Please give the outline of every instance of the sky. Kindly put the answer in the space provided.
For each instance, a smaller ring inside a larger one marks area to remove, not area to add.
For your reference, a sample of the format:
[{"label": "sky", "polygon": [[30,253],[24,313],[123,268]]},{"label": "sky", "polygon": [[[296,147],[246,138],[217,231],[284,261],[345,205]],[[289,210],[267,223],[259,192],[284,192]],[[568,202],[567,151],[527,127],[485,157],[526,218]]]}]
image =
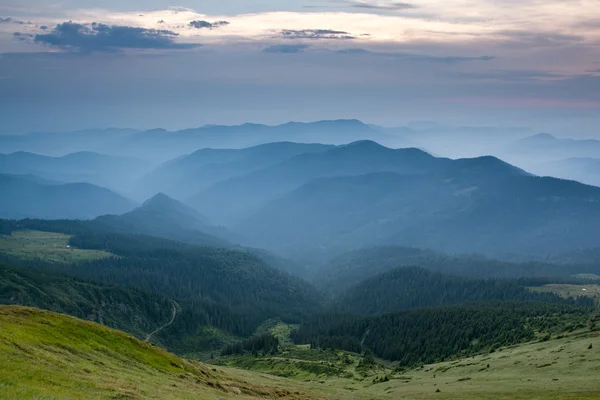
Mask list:
[{"label": "sky", "polygon": [[109,0],[0,0],[0,133],[7,134],[34,131],[52,131],[115,127],[180,129],[208,124],[236,124],[250,121],[269,124],[326,119],[351,118],[388,126],[399,126],[411,121],[432,120],[455,125],[522,126],[563,136],[600,138],[600,0],[416,0],[396,1],[376,0],[221,0],[217,1]]}]

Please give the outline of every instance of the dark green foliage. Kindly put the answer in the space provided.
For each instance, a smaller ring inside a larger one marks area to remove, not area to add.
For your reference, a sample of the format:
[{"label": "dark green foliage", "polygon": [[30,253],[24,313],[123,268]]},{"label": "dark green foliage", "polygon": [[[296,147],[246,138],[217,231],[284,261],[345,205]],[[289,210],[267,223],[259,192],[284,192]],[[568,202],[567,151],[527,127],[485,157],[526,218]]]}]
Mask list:
[{"label": "dark green foliage", "polygon": [[[378,246],[345,253],[323,264],[318,270],[318,276],[314,276],[315,283],[325,290],[336,293],[348,288],[364,280],[399,267],[419,266],[429,270],[450,274],[478,278],[509,278],[532,277],[557,277],[567,280],[569,275],[586,272],[591,273],[600,272],[598,265],[590,264],[575,264],[565,265],[537,262],[509,262],[491,259],[479,255],[469,254],[448,255],[429,250],[397,246]],[[525,286],[537,286],[537,284],[529,284]],[[552,282],[560,282],[553,278]]]},{"label": "dark green foliage", "polygon": [[[558,295],[549,293],[536,293],[528,290],[516,280],[494,280],[472,279],[441,274],[414,267],[395,269],[366,280],[348,290],[335,300],[335,307],[339,312],[370,315],[418,308],[446,306],[492,300],[501,301],[524,301],[567,302]],[[579,297],[577,300],[571,298],[570,302],[589,307],[593,306],[594,302],[591,298]]]},{"label": "dark green foliage", "polygon": [[110,327],[131,333],[140,338],[144,338],[146,334],[167,322],[171,316],[172,304],[169,299],[159,295],[150,294],[114,287],[98,285],[51,273],[31,268],[14,267],[0,264],[0,304],[12,304],[34,307],[67,314],[101,323]]},{"label": "dark green foliage", "polygon": [[540,303],[503,303],[482,305],[415,310],[372,317],[354,317],[337,314],[329,314],[316,317],[305,323],[292,335],[295,343],[309,343],[316,348],[336,348],[352,351],[371,350],[376,356],[390,360],[397,361],[402,365],[412,365],[420,363],[431,363],[459,355],[475,354],[484,350],[531,340],[535,337],[535,331],[548,319],[569,315],[585,320],[588,310],[567,305]]},{"label": "dark green foliage", "polygon": [[182,307],[174,323],[159,333],[157,340],[171,350],[181,353],[220,348],[224,343],[218,339],[201,337],[206,326],[213,326],[227,333],[244,337],[250,336],[263,321],[272,318],[279,318],[287,322],[297,323],[317,310],[320,304],[320,295],[306,282],[269,267],[261,260],[249,252],[209,247],[199,247],[158,237],[115,233],[89,228],[86,222],[25,220],[20,222],[0,221],[0,231],[9,233],[16,229],[38,229],[73,234],[69,244],[82,249],[104,249],[120,257],[74,265],[42,265],[45,269],[105,284],[121,286],[150,293],[155,293],[175,299]]},{"label": "dark green foliage", "polygon": [[263,334],[263,335],[252,337],[248,339],[231,344],[225,347],[221,352],[222,357],[236,354],[243,354],[247,353],[256,354],[260,353],[263,354],[275,354],[278,350],[279,340],[271,334]]}]

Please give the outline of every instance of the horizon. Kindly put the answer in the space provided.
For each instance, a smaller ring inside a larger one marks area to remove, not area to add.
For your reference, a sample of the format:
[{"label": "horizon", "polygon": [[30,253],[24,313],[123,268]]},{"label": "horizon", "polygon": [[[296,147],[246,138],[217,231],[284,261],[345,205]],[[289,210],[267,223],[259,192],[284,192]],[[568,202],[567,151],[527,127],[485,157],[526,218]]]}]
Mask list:
[{"label": "horizon", "polygon": [[[133,131],[137,133],[142,133],[150,131],[164,131],[170,133],[176,133],[182,131],[208,129],[214,127],[241,127],[245,125],[256,125],[274,128],[291,124],[302,124],[306,125],[324,122],[358,122],[368,127],[375,129],[384,129],[405,128],[415,132],[424,132],[429,131],[462,128],[472,128],[476,129],[483,128],[530,131],[530,134],[523,136],[523,138],[534,136],[543,135],[551,136],[558,139],[595,140],[600,140],[600,137],[595,137],[588,135],[575,137],[566,132],[562,132],[556,133],[535,128],[535,127],[523,125],[513,125],[469,124],[448,124],[433,120],[409,120],[405,123],[391,124],[380,124],[355,118],[342,118],[338,119],[302,120],[292,120],[280,122],[266,123],[251,121],[246,121],[241,123],[231,124],[208,123],[196,126],[186,126],[181,128],[169,129],[162,126],[146,127],[122,126],[107,126],[103,127],[93,126],[84,127],[79,129],[65,130],[36,130],[13,133],[0,131],[0,136],[17,136],[41,134],[95,133],[103,131],[119,130],[128,131]],[[429,127],[410,127],[418,124],[429,124],[433,125]]]},{"label": "horizon", "polygon": [[482,1],[471,4],[454,0],[440,4],[431,0],[417,0],[410,2],[351,0],[294,0],[254,3],[238,0],[201,4],[186,0],[174,4],[164,0],[126,2],[89,0],[54,3],[49,0],[6,0],[0,7],[0,132],[65,131],[108,126],[162,127],[172,130],[211,123],[233,125],[251,121],[273,125],[291,120],[310,121],[326,119],[355,118],[386,126],[401,125],[411,120],[434,120],[453,125],[526,126],[560,135],[600,137],[600,30],[597,3],[592,0],[565,3],[558,0],[513,2]]}]

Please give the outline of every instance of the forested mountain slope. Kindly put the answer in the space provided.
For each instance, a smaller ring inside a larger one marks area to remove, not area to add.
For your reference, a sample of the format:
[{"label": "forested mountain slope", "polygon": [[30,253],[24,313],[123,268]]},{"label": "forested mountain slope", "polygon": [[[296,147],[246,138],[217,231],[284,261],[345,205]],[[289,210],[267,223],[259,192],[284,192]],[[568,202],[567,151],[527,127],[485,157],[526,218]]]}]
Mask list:
[{"label": "forested mountain slope", "polygon": [[600,255],[596,257],[581,257],[565,255],[555,259],[556,263],[528,261],[518,262],[511,262],[492,259],[475,254],[446,254],[430,250],[398,246],[377,246],[355,250],[342,254],[322,263],[314,270],[313,277],[314,281],[317,286],[329,292],[337,293],[364,280],[399,267],[411,267],[418,266],[433,271],[449,274],[475,278],[508,278],[531,277],[567,277],[571,275],[583,273],[600,273],[600,267],[594,260],[600,259]]},{"label": "forested mountain slope", "polygon": [[[372,315],[419,308],[449,306],[460,304],[479,303],[494,301],[541,301],[551,303],[565,302],[557,295],[546,293],[538,293],[530,291],[517,281],[513,280],[496,280],[472,279],[442,274],[415,267],[406,267],[394,269],[365,280],[350,288],[334,300],[334,307],[337,311],[348,314]],[[583,297],[571,302],[588,307],[594,307],[594,301]]]},{"label": "forested mountain slope", "polygon": [[128,332],[143,340],[146,335],[169,320],[173,306],[172,301],[163,296],[143,293],[111,286],[98,285],[91,283],[33,268],[17,267],[0,264],[0,304],[30,306],[66,314],[100,323],[109,327]]}]

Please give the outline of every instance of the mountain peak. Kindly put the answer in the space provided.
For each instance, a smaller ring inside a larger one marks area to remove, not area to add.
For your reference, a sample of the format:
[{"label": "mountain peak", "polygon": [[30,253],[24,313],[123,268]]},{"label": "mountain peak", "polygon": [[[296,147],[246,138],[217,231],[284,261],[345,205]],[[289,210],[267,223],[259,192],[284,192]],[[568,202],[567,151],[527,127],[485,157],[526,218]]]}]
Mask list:
[{"label": "mountain peak", "polygon": [[372,148],[388,148],[372,140],[370,140],[364,139],[366,140],[361,140],[355,141],[345,145],[339,146],[342,147],[353,147]]},{"label": "mountain peak", "polygon": [[176,200],[161,192],[160,192],[145,201],[141,206],[158,205],[176,204],[180,203]]},{"label": "mountain peak", "polygon": [[546,133],[541,133],[525,138],[525,140],[554,140],[557,138],[556,137],[550,134]]},{"label": "mountain peak", "polygon": [[175,199],[174,199],[163,193],[158,193],[143,203],[143,204],[126,215],[130,217],[143,215],[147,216],[151,215],[153,219],[160,218],[167,220],[171,223],[175,223],[181,226],[200,226],[208,224],[207,219],[194,209]]}]

